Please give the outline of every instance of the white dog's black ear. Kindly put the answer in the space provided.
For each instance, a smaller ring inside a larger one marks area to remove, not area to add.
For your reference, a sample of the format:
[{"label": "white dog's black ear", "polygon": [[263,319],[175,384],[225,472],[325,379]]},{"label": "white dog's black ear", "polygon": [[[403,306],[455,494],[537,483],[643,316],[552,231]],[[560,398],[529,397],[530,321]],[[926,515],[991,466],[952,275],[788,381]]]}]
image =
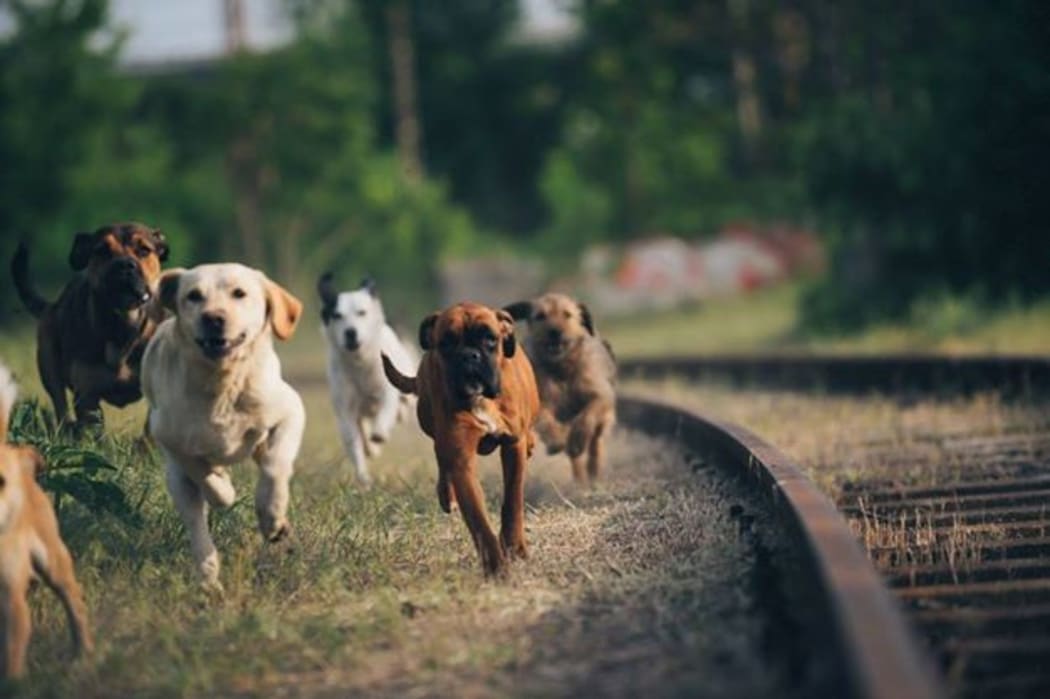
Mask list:
[{"label": "white dog's black ear", "polygon": [[338,294],[335,288],[334,283],[333,273],[329,271],[325,273],[318,279],[317,286],[317,290],[322,303],[321,316],[323,323],[326,324],[330,322],[334,316],[338,298]]},{"label": "white dog's black ear", "polygon": [[360,289],[367,291],[372,297],[377,297],[378,293],[375,281],[371,277],[367,277],[362,280]]},{"label": "white dog's black ear", "polygon": [[426,351],[433,349],[436,343],[433,336],[434,328],[439,317],[437,312],[426,317],[421,323],[419,329],[419,344],[421,348]]},{"label": "white dog's black ear", "polygon": [[584,303],[577,303],[581,317],[581,323],[591,336],[596,335],[592,316],[588,307]]},{"label": "white dog's black ear", "polygon": [[75,236],[69,257],[69,264],[74,271],[81,271],[87,267],[92,255],[94,251],[96,240],[93,233],[79,232]]},{"label": "white dog's black ear", "polygon": [[500,327],[502,334],[502,349],[505,357],[510,358],[515,355],[517,346],[516,338],[514,332],[514,318],[511,313],[506,310],[501,310],[497,312],[497,317],[500,322]]},{"label": "white dog's black ear", "polygon": [[515,320],[526,320],[530,319],[532,313],[533,305],[531,301],[519,301],[506,306],[502,309],[505,311]]}]

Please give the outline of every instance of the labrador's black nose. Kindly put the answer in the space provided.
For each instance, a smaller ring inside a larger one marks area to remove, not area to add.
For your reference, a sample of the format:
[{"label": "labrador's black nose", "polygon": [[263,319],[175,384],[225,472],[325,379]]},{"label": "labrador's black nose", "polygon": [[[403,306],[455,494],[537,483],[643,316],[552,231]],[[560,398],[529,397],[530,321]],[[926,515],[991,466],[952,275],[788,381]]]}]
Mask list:
[{"label": "labrador's black nose", "polygon": [[202,329],[210,333],[220,334],[224,331],[225,325],[225,318],[222,314],[205,312],[201,317],[201,321]]}]

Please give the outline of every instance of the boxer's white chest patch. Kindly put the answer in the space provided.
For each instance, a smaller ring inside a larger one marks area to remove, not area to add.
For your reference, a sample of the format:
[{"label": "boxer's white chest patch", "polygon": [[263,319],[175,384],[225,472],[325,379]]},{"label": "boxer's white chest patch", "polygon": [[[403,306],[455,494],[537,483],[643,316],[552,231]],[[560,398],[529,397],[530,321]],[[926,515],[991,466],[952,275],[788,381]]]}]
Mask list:
[{"label": "boxer's white chest patch", "polygon": [[477,401],[471,409],[471,413],[483,427],[487,435],[495,435],[500,433],[500,421],[498,417],[494,415],[490,407],[483,401]]}]

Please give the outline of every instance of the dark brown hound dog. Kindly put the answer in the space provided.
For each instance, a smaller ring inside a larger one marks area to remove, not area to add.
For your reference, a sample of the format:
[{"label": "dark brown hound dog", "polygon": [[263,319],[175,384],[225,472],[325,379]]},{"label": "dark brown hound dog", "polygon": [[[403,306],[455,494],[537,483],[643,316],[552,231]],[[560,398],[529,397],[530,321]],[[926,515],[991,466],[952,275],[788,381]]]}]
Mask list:
[{"label": "dark brown hound dog", "polygon": [[122,407],[141,399],[139,370],[142,354],[156,326],[146,310],[168,254],[168,246],[161,231],[136,223],[107,225],[91,233],[77,233],[69,257],[69,264],[76,274],[53,304],[43,299],[31,283],[27,248],[20,244],[11,263],[13,279],[23,304],[39,320],[37,358],[41,380],[52,402],[59,426],[67,421],[69,411],[66,390],[72,389],[77,426],[102,423],[101,401]]}]

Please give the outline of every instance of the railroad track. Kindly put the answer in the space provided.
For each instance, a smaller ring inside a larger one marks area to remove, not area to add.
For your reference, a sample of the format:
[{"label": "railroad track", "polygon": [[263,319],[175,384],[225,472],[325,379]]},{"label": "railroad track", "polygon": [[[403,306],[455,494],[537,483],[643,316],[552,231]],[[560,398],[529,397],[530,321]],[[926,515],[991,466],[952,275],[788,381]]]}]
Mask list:
[{"label": "railroad track", "polygon": [[[903,445],[894,441],[858,443],[851,459],[862,465],[866,459],[892,464],[892,473],[856,478],[838,497],[837,504],[916,630],[934,655],[951,695],[962,697],[1050,697],[1050,665],[1042,661],[1050,655],[1050,434],[1042,428],[1012,429],[1009,425],[970,434],[932,433]],[[623,362],[624,375],[651,378],[671,375],[782,389],[857,393],[932,394],[992,391],[1005,396],[1044,396],[1050,393],[1050,362],[1041,358],[998,358],[944,359],[925,357],[748,357],[648,359]],[[922,471],[924,484],[910,483],[904,473]]]},{"label": "railroad track", "polygon": [[788,642],[802,644],[820,665],[803,671],[821,676],[810,680],[815,695],[877,699],[914,699],[936,697],[942,693],[922,650],[906,626],[905,620],[843,518],[832,503],[784,455],[744,428],[716,421],[682,408],[642,399],[624,397],[619,403],[620,420],[626,427],[674,442],[687,451],[745,481],[774,511],[795,546],[794,570],[780,572],[782,585],[793,587],[795,594],[802,593],[794,618],[804,636]]}]

